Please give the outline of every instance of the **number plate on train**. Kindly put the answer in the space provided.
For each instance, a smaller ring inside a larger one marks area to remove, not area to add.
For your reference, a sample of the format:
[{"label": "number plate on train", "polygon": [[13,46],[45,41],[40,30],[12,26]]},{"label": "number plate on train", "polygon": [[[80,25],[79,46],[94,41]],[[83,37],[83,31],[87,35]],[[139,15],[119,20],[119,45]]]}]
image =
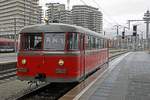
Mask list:
[{"label": "number plate on train", "polygon": [[56,69],[55,73],[56,72],[58,74],[65,74],[66,73],[66,69]]}]

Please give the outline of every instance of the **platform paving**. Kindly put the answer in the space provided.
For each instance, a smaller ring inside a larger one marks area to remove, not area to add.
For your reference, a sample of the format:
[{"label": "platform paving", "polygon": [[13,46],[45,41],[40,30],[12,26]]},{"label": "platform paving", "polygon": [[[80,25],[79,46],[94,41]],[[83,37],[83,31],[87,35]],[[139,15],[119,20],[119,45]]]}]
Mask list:
[{"label": "platform paving", "polygon": [[8,63],[12,62],[16,62],[17,60],[17,53],[0,53],[0,64]]},{"label": "platform paving", "polygon": [[149,54],[145,52],[134,52],[132,53],[131,53],[120,61],[110,73],[108,73],[105,75],[90,88],[80,97],[80,100],[150,100],[150,54]]}]

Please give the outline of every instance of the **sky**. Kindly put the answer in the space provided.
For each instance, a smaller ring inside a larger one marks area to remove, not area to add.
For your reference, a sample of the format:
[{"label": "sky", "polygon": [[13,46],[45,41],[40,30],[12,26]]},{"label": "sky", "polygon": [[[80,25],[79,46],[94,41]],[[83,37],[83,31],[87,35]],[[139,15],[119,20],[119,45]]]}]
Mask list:
[{"label": "sky", "polygon": [[[140,19],[142,19],[144,15],[145,12],[149,9],[150,9],[150,0],[70,0],[70,10],[73,4],[74,5],[83,5],[84,3],[80,1],[83,1],[88,5],[98,8],[102,12],[104,16],[103,15],[104,21],[103,19],[104,25],[104,29],[113,29],[113,25],[119,24],[122,25],[127,26],[127,20]],[[60,3],[67,4],[67,0],[40,0],[40,5],[41,5],[46,9],[44,6],[45,3]],[[144,24],[143,23],[135,22],[131,24],[141,24],[138,26],[142,29],[144,26]]]}]

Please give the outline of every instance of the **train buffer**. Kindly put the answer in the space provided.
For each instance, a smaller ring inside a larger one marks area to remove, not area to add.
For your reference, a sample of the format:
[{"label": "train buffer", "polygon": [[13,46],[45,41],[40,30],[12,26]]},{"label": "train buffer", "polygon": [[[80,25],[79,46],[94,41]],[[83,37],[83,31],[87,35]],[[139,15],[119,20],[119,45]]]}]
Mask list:
[{"label": "train buffer", "polygon": [[96,75],[98,76],[94,75],[90,77],[84,82],[83,82],[70,91],[59,100],[150,100],[150,63],[149,58],[150,60],[150,56],[148,53],[144,52],[129,52],[117,58],[110,62],[109,66],[106,70],[97,72],[95,73],[99,73]]}]

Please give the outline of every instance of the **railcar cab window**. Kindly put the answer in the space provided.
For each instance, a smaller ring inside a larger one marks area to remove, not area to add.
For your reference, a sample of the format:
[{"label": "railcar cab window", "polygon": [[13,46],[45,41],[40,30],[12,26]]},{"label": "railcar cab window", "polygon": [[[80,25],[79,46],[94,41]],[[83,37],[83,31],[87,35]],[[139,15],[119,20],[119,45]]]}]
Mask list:
[{"label": "railcar cab window", "polygon": [[78,50],[79,48],[79,44],[78,46],[79,40],[79,34],[77,33],[69,33],[68,36],[68,50]]},{"label": "railcar cab window", "polygon": [[26,34],[21,34],[21,41],[20,39],[21,43],[20,45],[21,49],[22,50],[41,50],[42,48],[42,33],[24,33]]},{"label": "railcar cab window", "polygon": [[65,48],[65,33],[45,33],[44,40],[44,50],[64,50]]}]

